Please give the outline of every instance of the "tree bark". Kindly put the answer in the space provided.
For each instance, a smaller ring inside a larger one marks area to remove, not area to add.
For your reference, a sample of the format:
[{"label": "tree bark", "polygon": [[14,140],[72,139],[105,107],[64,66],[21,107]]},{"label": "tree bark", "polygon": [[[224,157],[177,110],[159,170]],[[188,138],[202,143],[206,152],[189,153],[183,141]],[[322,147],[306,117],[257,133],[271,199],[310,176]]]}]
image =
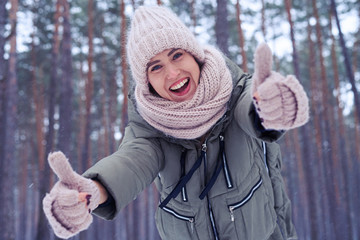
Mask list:
[{"label": "tree bark", "polygon": [[126,51],[126,22],[125,9],[125,5],[124,0],[121,0],[121,10],[120,14],[121,18],[121,40],[120,38],[121,46],[121,52],[122,60],[121,58],[122,79],[122,84],[123,84],[122,88],[124,100],[123,100],[121,120],[121,126],[120,130],[123,137],[125,130],[125,128],[128,123],[128,115],[127,111],[128,105],[128,77],[127,72]]},{"label": "tree bark", "polygon": [[16,42],[17,42],[16,35],[16,27],[17,19],[16,15],[18,10],[18,0],[10,0],[11,6],[9,13],[9,17],[12,31],[14,33],[10,38],[10,44],[8,76],[5,83],[5,107],[4,112],[5,122],[2,130],[5,134],[4,150],[4,158],[1,159],[2,167],[0,170],[1,182],[2,183],[1,188],[0,201],[2,205],[0,214],[1,224],[0,239],[9,240],[15,239],[15,199],[14,195],[15,177],[16,161],[17,157],[16,153],[17,139],[16,140],[17,133],[18,113],[17,115],[18,93],[16,63],[17,63]]},{"label": "tree bark", "polygon": [[323,161],[322,142],[320,113],[319,108],[320,110],[321,103],[320,99],[321,93],[320,87],[318,83],[318,78],[316,70],[317,66],[317,62],[315,54],[315,45],[311,37],[312,33],[312,28],[308,20],[307,32],[307,36],[309,47],[309,59],[308,64],[310,75],[310,82],[311,110],[313,118],[313,124],[314,130],[313,132],[315,144],[315,157],[310,158],[316,160],[311,164],[313,171],[313,181],[309,180],[309,190],[315,202],[316,211],[311,213],[311,221],[316,221],[315,228],[312,228],[311,237],[314,239],[324,239],[329,230],[325,227],[326,223],[322,219],[328,219],[328,204],[326,191],[324,190],[325,184],[325,178],[323,170]]},{"label": "tree bark", "polygon": [[72,67],[71,40],[70,11],[69,2],[66,0],[62,0],[63,12],[63,33],[61,53],[62,58],[61,71],[62,75],[61,76],[60,99],[59,114],[59,124],[58,143],[58,147],[65,155],[70,157],[71,150],[70,148],[72,145],[71,141],[72,129],[72,101],[73,97],[72,74],[73,70]]},{"label": "tree bark", "polygon": [[86,168],[90,168],[90,145],[91,123],[91,108],[93,93],[93,72],[92,68],[93,60],[93,37],[94,33],[93,16],[94,15],[93,11],[93,7],[94,3],[93,0],[89,0],[88,3],[88,39],[89,49],[87,61],[88,63],[88,69],[86,85],[86,104],[85,109],[86,107],[85,118],[85,131],[84,144],[82,154],[82,159],[83,163]]},{"label": "tree bark", "polygon": [[216,42],[219,48],[225,55],[229,56],[228,42],[229,36],[228,22],[227,17],[228,17],[227,2],[226,0],[217,0],[216,18],[215,27]]},{"label": "tree bark", "polygon": [[[102,136],[103,142],[103,146],[101,154],[101,157],[104,157],[110,155],[110,143],[109,132],[110,128],[109,119],[109,110],[108,102],[106,97],[108,92],[108,90],[106,82],[106,55],[103,51],[101,54],[101,64],[102,68],[101,73],[101,86],[102,90],[101,95],[101,105],[102,117],[101,115],[103,132]],[[102,25],[101,31],[103,34],[104,25],[104,21],[102,18]],[[104,43],[105,41],[104,36],[102,36],[103,40],[103,49],[105,49]]]},{"label": "tree bark", "polygon": [[347,138],[345,138],[345,127],[343,117],[343,110],[341,106],[340,91],[340,83],[338,67],[337,60],[337,56],[335,46],[335,38],[332,32],[332,22],[333,12],[330,12],[329,17],[329,31],[331,39],[331,53],[332,67],[334,75],[334,79],[336,94],[336,103],[334,107],[337,114],[338,127],[334,129],[333,133],[335,133],[336,146],[339,150],[336,157],[335,168],[342,170],[337,173],[342,183],[343,193],[344,197],[342,202],[344,206],[345,215],[347,219],[348,226],[344,226],[347,232],[351,233],[352,237],[353,238],[358,235],[358,231],[355,225],[356,221],[354,214],[347,214],[355,211],[354,207],[354,203],[352,195],[354,191],[354,186],[357,184],[353,180],[354,176],[352,172],[355,166],[353,165],[351,157],[348,154],[350,145]]},{"label": "tree bark", "polygon": [[242,64],[241,66],[244,72],[248,72],[247,61],[246,51],[244,46],[245,44],[244,36],[242,27],[241,14],[240,0],[237,0],[236,8],[237,22],[238,34],[240,50],[242,58]]},{"label": "tree bark", "polygon": [[190,13],[191,17],[193,30],[194,35],[196,35],[195,29],[197,25],[197,21],[195,7],[196,3],[195,5],[196,1],[195,0],[191,0],[190,4],[191,14]]},{"label": "tree bark", "polygon": [[[356,87],[355,79],[354,76],[351,65],[351,61],[348,52],[340,23],[340,21],[337,13],[337,9],[336,5],[335,0],[330,0],[331,4],[331,9],[334,15],[339,34],[339,38],[342,51],[344,59],[344,61],[346,72],[348,76],[352,91],[354,95],[354,103],[357,109],[360,110],[360,99],[358,91]],[[358,117],[359,120],[360,118],[360,111],[357,111]]]},{"label": "tree bark", "polygon": [[293,50],[293,54],[292,52],[293,58],[293,63],[295,74],[298,79],[300,79],[300,76],[299,63],[296,45],[295,41],[295,37],[294,24],[292,19],[291,10],[292,7],[291,0],[284,0],[287,14],[288,21],[290,26],[290,36],[292,44]]},{"label": "tree bark", "polygon": [[[48,130],[46,134],[46,141],[45,152],[43,156],[39,156],[38,161],[38,176],[39,198],[42,200],[48,190],[49,190],[51,174],[50,173],[49,167],[46,167],[45,162],[47,156],[54,148],[54,139],[55,133],[54,129],[55,119],[54,120],[55,111],[58,76],[57,74],[58,68],[58,58],[59,48],[60,42],[58,37],[59,27],[59,19],[61,14],[60,12],[61,0],[57,0],[56,4],[56,8],[54,16],[54,25],[55,25],[52,42],[51,59],[51,65],[50,80],[48,90],[48,123]],[[50,238],[50,233],[47,220],[43,212],[39,213],[39,217],[36,235],[36,239],[41,239],[46,240]],[[39,203],[38,209],[42,209],[42,201],[37,201],[38,205]]]},{"label": "tree bark", "polygon": [[[0,103],[1,109],[6,109],[5,92],[5,84],[7,72],[7,60],[4,59],[5,52],[6,35],[5,37],[6,28],[5,28],[7,21],[7,11],[6,6],[7,0],[1,0],[0,3]],[[0,111],[0,126],[2,130],[1,132],[0,130],[0,159],[4,159],[5,136],[5,113],[4,111]],[[2,169],[2,161],[0,161],[0,169]],[[1,175],[0,177],[0,187],[1,185]]]},{"label": "tree bark", "polygon": [[347,238],[341,230],[347,223],[341,208],[342,200],[343,195],[342,194],[341,180],[338,175],[336,170],[340,169],[338,163],[337,156],[337,152],[336,141],[330,131],[332,126],[334,126],[333,117],[334,119],[329,91],[329,87],[325,65],[325,60],[323,54],[323,49],[322,30],[320,24],[320,18],[316,1],[312,0],[313,12],[314,16],[316,20],[316,27],[317,45],[319,53],[321,83],[322,85],[322,98],[324,122],[324,129],[323,127],[325,137],[330,143],[328,147],[324,150],[329,153],[327,157],[331,161],[325,161],[326,173],[327,181],[329,184],[329,189],[328,193],[334,194],[334,197],[329,197],[330,205],[330,209],[335,209],[330,212],[333,221],[339,223],[335,225],[335,233],[336,239],[341,238]]},{"label": "tree bark", "polygon": [[266,21],[265,8],[266,10],[265,1],[263,0],[261,0],[262,5],[261,12],[261,30],[264,38],[266,42],[267,40],[267,34]]},{"label": "tree bark", "polygon": [[110,152],[114,152],[117,147],[118,144],[115,138],[115,129],[117,126],[117,122],[116,122],[118,114],[117,107],[118,86],[116,80],[116,75],[117,71],[115,70],[111,77],[110,84],[110,88],[109,92],[110,94],[109,107],[109,111],[110,131]]}]

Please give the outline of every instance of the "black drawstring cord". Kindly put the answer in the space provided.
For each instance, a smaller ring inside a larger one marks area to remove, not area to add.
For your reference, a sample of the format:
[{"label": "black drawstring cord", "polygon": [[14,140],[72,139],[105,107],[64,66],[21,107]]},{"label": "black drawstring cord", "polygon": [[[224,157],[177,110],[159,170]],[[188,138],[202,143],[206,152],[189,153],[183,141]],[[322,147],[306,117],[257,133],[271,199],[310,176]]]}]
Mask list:
[{"label": "black drawstring cord", "polygon": [[220,136],[220,142],[219,158],[216,165],[215,171],[210,179],[210,181],[206,184],[205,188],[202,192],[199,197],[201,200],[205,198],[205,197],[211,189],[215,183],[223,167],[223,163],[222,159],[221,159],[224,153],[224,140],[221,134]]},{"label": "black drawstring cord", "polygon": [[173,198],[176,198],[181,191],[182,189],[191,178],[194,173],[200,166],[205,155],[205,153],[206,152],[202,151],[200,156],[194,164],[190,170],[185,176],[181,177],[178,183],[171,193],[164,199],[159,206],[161,208],[162,208],[167,205],[169,201]]}]

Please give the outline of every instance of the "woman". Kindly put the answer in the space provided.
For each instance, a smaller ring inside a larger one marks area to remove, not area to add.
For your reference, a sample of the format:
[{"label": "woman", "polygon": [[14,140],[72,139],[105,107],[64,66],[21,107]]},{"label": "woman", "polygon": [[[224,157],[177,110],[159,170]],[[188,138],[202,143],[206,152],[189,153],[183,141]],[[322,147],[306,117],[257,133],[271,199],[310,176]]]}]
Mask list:
[{"label": "woman", "polygon": [[160,204],[156,214],[156,222],[161,238],[168,239],[295,239],[296,235],[290,216],[290,203],[285,191],[280,171],[281,159],[279,147],[274,141],[280,138],[286,130],[301,126],[308,121],[308,100],[300,83],[292,76],[284,77],[278,73],[271,71],[272,55],[266,44],[259,45],[255,55],[255,72],[253,76],[245,73],[216,49],[209,46],[201,46],[190,31],[171,11],[163,7],[141,7],[134,13],[127,46],[128,57],[135,85],[130,94],[129,121],[122,143],[115,153],[101,160],[81,176],[73,172],[65,156],[60,152],[49,154],[49,163],[60,180],[43,200],[44,210],[54,231],[59,237],[68,238],[87,228],[92,222],[92,213],[106,219],[113,219],[120,210],[135,198],[145,188],[154,181],[161,195]]}]

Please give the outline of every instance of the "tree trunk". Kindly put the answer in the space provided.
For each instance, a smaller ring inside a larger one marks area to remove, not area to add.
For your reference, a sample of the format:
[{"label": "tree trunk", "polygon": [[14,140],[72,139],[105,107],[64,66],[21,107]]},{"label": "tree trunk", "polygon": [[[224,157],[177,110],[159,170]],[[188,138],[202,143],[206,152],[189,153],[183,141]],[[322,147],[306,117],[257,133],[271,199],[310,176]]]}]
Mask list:
[{"label": "tree trunk", "polygon": [[326,222],[322,219],[328,219],[328,203],[326,191],[324,190],[325,186],[325,179],[323,169],[323,161],[322,143],[320,113],[321,100],[320,102],[321,91],[318,82],[318,78],[316,70],[317,66],[317,61],[315,55],[315,48],[313,40],[311,38],[312,32],[312,28],[308,20],[307,34],[309,49],[309,58],[308,65],[310,72],[310,82],[311,110],[313,118],[313,122],[314,132],[313,130],[316,151],[315,152],[316,157],[312,157],[313,163],[309,165],[311,166],[310,169],[313,169],[313,181],[309,180],[309,184],[308,188],[315,203],[316,211],[311,213],[311,221],[316,221],[315,227],[312,230],[311,235],[312,239],[324,239],[329,230],[325,226]]},{"label": "tree trunk", "polygon": [[247,61],[246,51],[244,46],[245,44],[244,36],[242,28],[241,13],[240,0],[237,0],[236,8],[237,18],[237,22],[238,34],[240,50],[242,58],[242,64],[241,66],[244,72],[248,72]]},{"label": "tree trunk", "polygon": [[[309,151],[309,145],[308,143],[310,139],[308,136],[307,131],[299,131],[298,129],[294,129],[292,132],[294,139],[293,143],[295,148],[296,158],[299,174],[299,190],[304,194],[301,194],[302,199],[301,203],[303,211],[304,217],[309,220],[309,214],[316,213],[314,208],[316,205],[312,202],[308,203],[313,199],[309,199],[310,193],[313,192],[309,188],[309,180],[311,177],[311,171],[304,171],[304,164],[306,167],[306,160],[310,156]],[[294,25],[291,12],[292,7],[291,0],[284,0],[288,20],[290,28],[290,36],[292,44],[293,50],[293,66],[297,79],[301,80],[297,50],[295,38],[295,34]],[[304,233],[306,237],[311,236],[310,232],[313,232],[314,225],[306,221],[304,224]],[[302,139],[303,146],[299,145]],[[308,126],[304,126],[303,129],[309,128]],[[315,221],[317,218],[310,218]]]},{"label": "tree trunk", "polygon": [[334,74],[335,89],[337,94],[336,99],[336,103],[338,103],[334,105],[337,115],[338,125],[334,130],[335,135],[335,139],[340,139],[336,143],[339,150],[336,159],[335,169],[341,169],[341,171],[338,171],[339,177],[343,183],[342,186],[344,192],[343,203],[343,208],[348,219],[348,226],[344,225],[345,229],[344,230],[350,233],[353,239],[356,239],[358,234],[358,230],[354,224],[356,223],[355,216],[354,214],[348,214],[354,212],[355,212],[353,199],[352,195],[354,191],[354,186],[356,186],[352,172],[355,166],[353,165],[352,160],[348,154],[350,145],[347,138],[345,138],[345,127],[343,117],[343,110],[341,106],[340,91],[340,83],[338,67],[337,62],[337,56],[335,46],[335,38],[332,32],[332,17],[333,12],[330,12],[329,17],[329,30],[332,42],[331,47],[331,51],[332,67]]},{"label": "tree trunk", "polygon": [[85,121],[85,129],[84,144],[82,154],[82,160],[85,168],[89,168],[91,164],[90,163],[90,145],[91,123],[91,108],[93,93],[93,74],[92,70],[93,58],[93,37],[94,33],[93,16],[93,4],[94,6],[93,0],[88,0],[88,37],[89,49],[87,63],[88,61],[88,71],[86,85],[86,106]]},{"label": "tree trunk", "polygon": [[316,31],[319,53],[322,89],[322,93],[324,124],[324,133],[330,144],[325,151],[329,152],[328,158],[331,161],[326,161],[325,164],[327,176],[327,181],[329,184],[329,193],[335,194],[333,197],[329,198],[332,210],[331,212],[333,221],[336,222],[335,227],[335,233],[336,239],[341,238],[347,239],[347,231],[342,231],[344,227],[348,224],[344,211],[343,202],[343,184],[338,169],[340,169],[339,160],[337,159],[338,151],[336,140],[332,132],[331,127],[335,126],[334,123],[334,115],[331,100],[329,92],[329,88],[325,66],[325,62],[323,53],[322,30],[320,24],[320,19],[317,7],[316,1],[312,0],[314,15],[316,22]]},{"label": "tree trunk", "polygon": [[34,32],[32,35],[32,44],[31,57],[32,61],[31,63],[32,67],[31,74],[32,74],[31,79],[32,90],[34,109],[35,113],[36,127],[35,125],[36,131],[37,155],[36,155],[38,160],[40,164],[38,165],[44,166],[45,158],[45,148],[44,144],[45,138],[45,134],[43,130],[44,128],[44,98],[43,100],[44,93],[44,89],[43,84],[38,84],[37,80],[36,71],[37,68],[36,57],[34,38],[35,34]]},{"label": "tree trunk", "polygon": [[0,239],[9,240],[15,239],[15,205],[14,190],[16,173],[14,169],[17,169],[16,163],[17,157],[16,152],[17,140],[16,138],[18,129],[17,122],[17,106],[18,100],[17,93],[18,95],[17,77],[16,64],[17,60],[16,45],[16,25],[17,19],[16,15],[18,10],[18,0],[11,0],[11,7],[9,15],[12,30],[14,33],[10,38],[10,50],[9,59],[8,78],[6,78],[5,87],[5,107],[4,112],[5,121],[2,129],[5,133],[5,142],[3,142],[4,146],[4,157],[2,160],[2,168],[0,169],[0,173],[2,180],[1,192],[0,196],[1,208],[0,218],[1,224]]},{"label": "tree trunk", "polygon": [[[1,109],[6,109],[5,92],[5,84],[7,72],[7,62],[4,57],[5,53],[5,48],[6,38],[5,33],[6,31],[5,26],[7,22],[7,11],[6,6],[7,0],[1,0],[0,3],[0,103]],[[4,159],[5,136],[5,113],[4,111],[0,111],[0,127],[3,131],[0,131],[0,159]],[[0,169],[2,169],[2,161],[0,161]],[[0,177],[0,187],[1,185],[1,175]]]},{"label": "tree trunk", "polygon": [[298,57],[296,45],[295,40],[295,35],[294,26],[291,13],[291,8],[292,8],[291,4],[291,0],[285,0],[285,6],[287,14],[288,21],[290,26],[290,36],[292,44],[293,50],[293,63],[295,74],[298,79],[300,79],[300,74]]},{"label": "tree trunk", "polygon": [[[337,10],[335,0],[330,0],[331,2],[331,11],[333,12],[336,22],[337,27],[339,32],[340,43],[342,50],[346,72],[348,76],[351,86],[352,91],[354,95],[354,103],[357,109],[360,110],[360,99],[358,91],[356,87],[356,85],[354,75],[352,70],[351,63],[347,48],[346,46],[344,37],[342,31],[339,18],[337,12]],[[360,111],[357,111],[358,115],[358,119],[360,119]]]},{"label": "tree trunk", "polygon": [[123,100],[121,120],[121,126],[120,130],[123,137],[124,131],[125,133],[125,128],[128,122],[128,115],[127,111],[128,105],[128,79],[127,72],[126,51],[126,22],[125,9],[125,5],[124,0],[121,0],[121,10],[120,14],[121,18],[121,40],[120,38],[121,46],[121,54],[122,58],[121,61],[122,77],[122,81],[123,85],[122,88],[124,100]]},{"label": "tree trunk", "polygon": [[[38,160],[38,176],[39,198],[42,199],[48,191],[50,186],[49,181],[51,177],[50,170],[45,164],[45,160],[50,152],[53,151],[54,145],[54,138],[55,134],[54,130],[55,118],[54,120],[55,111],[56,99],[58,76],[57,77],[58,55],[60,42],[58,36],[59,26],[60,10],[61,0],[57,0],[56,5],[56,9],[54,17],[54,25],[55,25],[52,43],[51,61],[51,65],[50,80],[48,90],[48,123],[49,121],[48,130],[46,136],[46,144],[44,156],[40,156]],[[50,233],[47,220],[43,212],[41,211],[39,218],[36,235],[36,239],[42,240],[40,239],[46,240],[50,238]],[[39,204],[38,209],[42,209],[42,200],[36,202]]]},{"label": "tree trunk", "polygon": [[262,5],[261,12],[261,29],[263,36],[265,40],[266,41],[267,41],[267,37],[266,20],[265,9],[266,9],[265,5],[265,1],[263,0],[261,0]]},{"label": "tree trunk", "polygon": [[[354,72],[359,71],[360,71],[360,67],[358,67],[358,59],[360,51],[360,25],[358,31],[357,35],[357,39],[354,44],[353,51],[353,63],[352,61],[353,70]],[[357,143],[360,142],[360,124],[357,111],[360,110],[360,109],[357,109],[355,105],[354,110],[354,119],[355,125],[354,129],[355,131],[355,135]],[[356,148],[356,153],[355,151],[356,160],[357,158],[360,163],[360,148]],[[358,19],[360,20],[360,8],[358,13],[359,15]]]},{"label": "tree trunk", "polygon": [[[77,119],[78,119],[77,123],[76,123],[78,127],[77,142],[77,151],[78,169],[77,167],[78,172],[83,172],[84,168],[82,158],[82,154],[83,148],[85,141],[85,113],[86,97],[84,96],[86,91],[84,85],[85,87],[86,77],[84,71],[84,59],[83,54],[80,54],[80,70],[79,68],[80,74],[80,78],[78,82],[77,81],[77,86],[79,90],[79,92],[77,100],[79,108],[77,112]],[[81,48],[81,45],[78,47]]]},{"label": "tree trunk", "polygon": [[59,122],[58,145],[58,149],[64,152],[66,156],[70,157],[71,150],[70,148],[72,145],[71,141],[72,129],[72,100],[73,96],[72,83],[72,76],[73,68],[72,70],[71,37],[70,14],[69,4],[67,0],[63,0],[63,33],[61,53],[62,59],[61,70],[61,84],[60,91]]},{"label": "tree trunk", "polygon": [[109,94],[110,92],[109,107],[109,111],[110,131],[110,152],[114,152],[117,147],[117,142],[115,138],[115,129],[117,126],[117,122],[116,122],[118,115],[117,106],[118,86],[116,80],[116,74],[117,72],[116,69],[112,75],[110,82],[110,87]]},{"label": "tree trunk", "polygon": [[190,10],[191,8],[190,13],[192,22],[193,32],[195,36],[196,34],[195,29],[197,25],[197,21],[195,8],[196,2],[195,0],[191,0],[190,5]]},{"label": "tree trunk", "polygon": [[[108,90],[106,78],[106,55],[103,51],[101,54],[101,64],[102,68],[101,73],[101,86],[102,90],[101,97],[101,105],[102,117],[101,115],[102,122],[102,126],[104,130],[102,135],[103,142],[104,142],[101,154],[101,157],[104,157],[110,155],[110,141],[109,132],[110,128],[109,119],[109,101],[107,101]],[[103,49],[105,49],[104,43],[105,41],[104,37],[102,35],[103,41]],[[102,28],[101,32],[103,32],[103,25],[104,21],[102,18]]]},{"label": "tree trunk", "polygon": [[228,26],[229,24],[227,19],[228,15],[227,6],[227,1],[225,0],[217,0],[216,20],[215,27],[216,42],[220,50],[227,56],[229,56],[228,42],[229,36],[229,31]]},{"label": "tree trunk", "polygon": [[[36,147],[34,151],[35,153],[36,151],[35,158],[37,160],[32,163],[36,166],[40,166],[44,167],[45,157],[45,143],[44,120],[44,113],[45,109],[44,102],[44,88],[43,84],[38,83],[37,79],[38,79],[36,72],[37,68],[36,51],[35,52],[36,47],[34,38],[36,33],[34,29],[32,36],[31,64],[32,66],[31,74],[32,96],[34,108],[36,136]],[[28,165],[25,159],[21,166],[27,166],[22,168],[27,171],[22,174],[25,178],[25,174],[27,175],[28,168],[27,167]],[[46,226],[44,226],[42,231],[39,228],[39,232],[45,232],[42,236],[48,235],[49,233]],[[35,179],[35,185],[39,187],[40,182],[37,176],[34,173],[33,179]],[[23,208],[26,214],[32,215],[27,209],[29,208]],[[25,152],[20,155],[27,155],[31,156],[31,153]],[[26,197],[27,187],[24,185],[24,193]],[[42,220],[45,225],[46,223],[45,217],[42,215]],[[32,219],[34,223],[38,221],[37,217],[36,219]],[[26,179],[23,179],[25,185],[27,183]],[[33,195],[29,194],[31,198],[35,198]],[[25,215],[24,220],[28,220]],[[33,137],[29,136],[27,137],[30,139]],[[29,203],[25,202],[25,206]],[[45,183],[41,183],[43,185]],[[41,214],[43,215],[42,211]]]}]

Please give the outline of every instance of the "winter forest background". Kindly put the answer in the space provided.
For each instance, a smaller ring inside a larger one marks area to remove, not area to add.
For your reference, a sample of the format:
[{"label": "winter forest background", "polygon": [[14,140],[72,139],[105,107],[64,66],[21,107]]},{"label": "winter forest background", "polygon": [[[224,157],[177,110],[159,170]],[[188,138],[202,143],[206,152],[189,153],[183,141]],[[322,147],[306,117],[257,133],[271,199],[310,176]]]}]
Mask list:
[{"label": "winter forest background", "polygon": [[[164,1],[84,0],[0,0],[0,197],[0,239],[7,240],[55,239],[42,212],[41,199],[57,179],[49,170],[46,157],[50,151],[61,150],[68,156],[75,169],[80,173],[100,159],[117,149],[127,121],[127,94],[130,75],[126,63],[124,43],[131,15],[139,5],[163,4],[172,8],[194,32],[202,43],[216,44],[232,59],[246,71],[252,72],[254,49],[260,42],[267,41],[274,52],[274,68],[285,74],[294,73],[305,87],[310,99],[311,119],[306,126],[288,132],[280,142],[283,153],[283,172],[288,192],[293,204],[293,217],[300,239],[330,240],[335,239],[360,239],[360,101],[359,97],[360,73],[360,1],[356,0],[282,0],[228,0],[188,1],[172,0]],[[158,196],[154,186],[150,186],[112,222],[95,218],[92,228],[71,239],[148,239],[152,240],[159,239],[154,222],[154,215],[158,202]]]}]

